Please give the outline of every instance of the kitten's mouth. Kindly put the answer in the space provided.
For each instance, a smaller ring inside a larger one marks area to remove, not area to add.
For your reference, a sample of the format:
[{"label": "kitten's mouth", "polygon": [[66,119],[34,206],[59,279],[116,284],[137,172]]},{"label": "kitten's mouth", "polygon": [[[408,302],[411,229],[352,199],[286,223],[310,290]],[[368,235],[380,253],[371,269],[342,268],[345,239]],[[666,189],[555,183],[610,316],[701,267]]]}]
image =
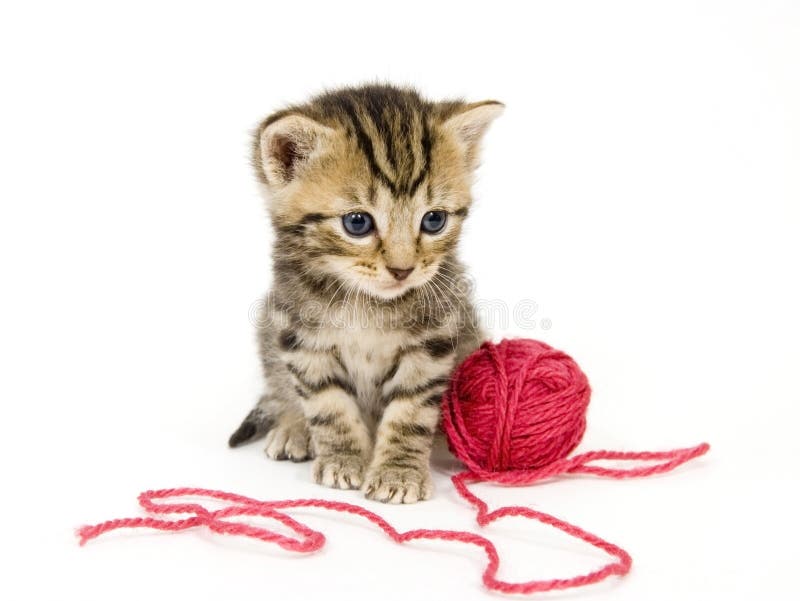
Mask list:
[{"label": "kitten's mouth", "polygon": [[379,283],[371,287],[374,295],[387,300],[398,298],[403,295],[414,287],[414,285],[407,281],[391,281],[393,282]]},{"label": "kitten's mouth", "polygon": [[386,284],[381,284],[380,289],[388,293],[396,295],[403,291],[408,289],[412,287],[406,282],[402,282],[397,281]]}]

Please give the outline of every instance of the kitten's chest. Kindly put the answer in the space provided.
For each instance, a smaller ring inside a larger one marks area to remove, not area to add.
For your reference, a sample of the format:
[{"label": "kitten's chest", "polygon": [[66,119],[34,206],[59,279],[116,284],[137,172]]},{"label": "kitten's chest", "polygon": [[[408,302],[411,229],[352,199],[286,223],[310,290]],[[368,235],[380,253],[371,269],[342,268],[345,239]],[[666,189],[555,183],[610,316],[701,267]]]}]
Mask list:
[{"label": "kitten's chest", "polygon": [[325,332],[320,332],[326,345],[337,349],[339,359],[348,379],[356,390],[359,402],[364,408],[379,401],[380,387],[396,363],[399,349],[412,343],[412,338],[407,332],[367,327],[360,328],[332,328]]}]

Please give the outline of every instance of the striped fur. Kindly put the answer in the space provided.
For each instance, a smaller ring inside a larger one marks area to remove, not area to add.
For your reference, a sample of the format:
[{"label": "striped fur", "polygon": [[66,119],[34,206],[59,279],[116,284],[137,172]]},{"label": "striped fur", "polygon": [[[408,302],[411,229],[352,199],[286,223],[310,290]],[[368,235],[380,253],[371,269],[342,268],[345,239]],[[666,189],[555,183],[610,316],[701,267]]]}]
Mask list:
[{"label": "striped fur", "polygon": [[[429,455],[439,416],[439,401],[454,365],[483,340],[462,269],[454,251],[471,202],[470,188],[481,136],[502,107],[499,103],[427,102],[412,90],[380,85],[332,91],[269,116],[256,131],[253,162],[265,192],[275,232],[273,291],[267,296],[258,332],[267,389],[229,441],[233,447],[266,434],[266,454],[275,459],[314,459],[313,474],[317,483],[340,488],[362,488],[368,497],[387,502],[412,502],[430,497]],[[341,224],[343,214],[364,211],[373,217],[377,229],[360,239],[348,235]],[[446,211],[447,220],[443,231],[431,235],[420,230],[421,217],[430,210]],[[406,280],[398,281],[389,269],[412,269]]]}]

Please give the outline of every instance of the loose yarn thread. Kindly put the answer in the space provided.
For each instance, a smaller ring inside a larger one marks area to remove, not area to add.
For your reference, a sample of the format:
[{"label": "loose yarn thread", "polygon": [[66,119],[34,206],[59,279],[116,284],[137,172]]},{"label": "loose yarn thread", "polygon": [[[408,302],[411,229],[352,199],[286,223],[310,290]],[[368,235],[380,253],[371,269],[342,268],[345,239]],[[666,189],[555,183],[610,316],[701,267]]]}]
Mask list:
[{"label": "loose yarn thread", "polygon": [[[179,531],[204,526],[214,533],[244,536],[279,545],[286,550],[305,553],[319,550],[325,543],[325,535],[292,518],[285,510],[301,507],[313,507],[360,516],[373,523],[398,544],[423,538],[458,542],[482,548],[488,560],[481,579],[487,588],[504,593],[534,593],[593,584],[613,575],[623,576],[630,570],[632,559],[624,549],[557,517],[522,506],[505,506],[490,512],[487,504],[467,488],[470,482],[491,481],[509,485],[529,484],[564,474],[588,474],[616,479],[640,477],[666,472],[710,450],[707,443],[689,448],[655,452],[593,451],[566,458],[583,436],[590,391],[586,377],[571,357],[538,341],[515,339],[495,344],[487,342],[457,368],[442,403],[444,429],[451,449],[467,468],[451,477],[458,494],[476,508],[476,522],[483,527],[503,517],[518,516],[550,525],[607,553],[614,560],[595,571],[569,578],[509,582],[497,578],[501,560],[494,544],[484,536],[466,531],[419,529],[400,532],[381,516],[355,504],[317,499],[262,501],[232,493],[201,488],[177,488],[145,491],[137,497],[142,508],[153,515],[192,514],[182,520],[145,517],[115,519],[77,529],[80,545],[109,531],[124,528],[148,528],[167,531]],[[225,518],[244,516],[272,518],[294,532],[296,537]],[[164,500],[197,497],[229,503],[221,509],[210,510],[195,502],[159,503]],[[628,468],[610,468],[590,464],[600,460],[657,462]]]}]

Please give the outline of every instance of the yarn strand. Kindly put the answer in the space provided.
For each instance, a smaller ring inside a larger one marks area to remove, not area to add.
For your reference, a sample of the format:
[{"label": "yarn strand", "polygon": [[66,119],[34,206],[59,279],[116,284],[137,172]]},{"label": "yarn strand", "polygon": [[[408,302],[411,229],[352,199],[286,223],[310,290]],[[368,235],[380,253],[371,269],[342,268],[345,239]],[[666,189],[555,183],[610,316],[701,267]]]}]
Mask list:
[{"label": "yarn strand", "polygon": [[[475,475],[481,480],[490,481],[507,485],[528,485],[557,476],[568,474],[588,474],[616,479],[645,477],[670,471],[687,462],[706,453],[711,448],[706,442],[694,447],[658,452],[591,451],[552,463],[544,467],[532,470],[511,470],[503,472],[494,472],[475,467],[468,472]],[[626,461],[660,461],[660,463],[624,468],[608,468],[589,464],[601,460]]]},{"label": "yarn strand", "polygon": [[[116,529],[145,528],[176,532],[204,526],[217,534],[243,536],[275,544],[288,551],[308,553],[322,549],[326,540],[324,534],[296,520],[283,510],[310,507],[359,516],[374,524],[398,544],[421,539],[451,541],[475,546],[483,550],[487,560],[481,580],[488,589],[500,592],[528,594],[594,584],[613,575],[623,576],[631,569],[632,557],[622,548],[576,526],[547,513],[520,506],[505,506],[490,512],[487,504],[468,488],[468,483],[482,481],[482,475],[466,470],[453,476],[452,481],[460,496],[477,509],[476,521],[482,528],[503,517],[516,516],[541,522],[589,544],[611,556],[615,560],[601,568],[576,577],[512,582],[497,579],[500,563],[500,556],[493,542],[484,536],[472,532],[436,529],[418,529],[400,532],[378,514],[354,504],[318,499],[263,501],[232,493],[201,488],[175,488],[145,491],[138,496],[139,505],[150,514],[161,515],[192,514],[191,517],[170,520],[152,517],[123,518],[81,527],[77,531],[80,546],[91,540]],[[708,451],[708,444],[702,444],[692,448],[664,452],[632,453],[597,451],[578,455],[563,464],[561,473],[584,473],[615,478],[641,477],[670,470]],[[645,468],[615,470],[585,465],[589,462],[603,459],[626,460],[663,460],[661,464]],[[225,519],[242,516],[270,518],[290,529],[296,536],[288,536],[262,527]],[[158,501],[190,498],[202,498],[230,503],[221,509],[210,510],[198,503]],[[527,480],[531,482],[558,475],[549,469]],[[502,483],[516,483],[494,478]]]}]

